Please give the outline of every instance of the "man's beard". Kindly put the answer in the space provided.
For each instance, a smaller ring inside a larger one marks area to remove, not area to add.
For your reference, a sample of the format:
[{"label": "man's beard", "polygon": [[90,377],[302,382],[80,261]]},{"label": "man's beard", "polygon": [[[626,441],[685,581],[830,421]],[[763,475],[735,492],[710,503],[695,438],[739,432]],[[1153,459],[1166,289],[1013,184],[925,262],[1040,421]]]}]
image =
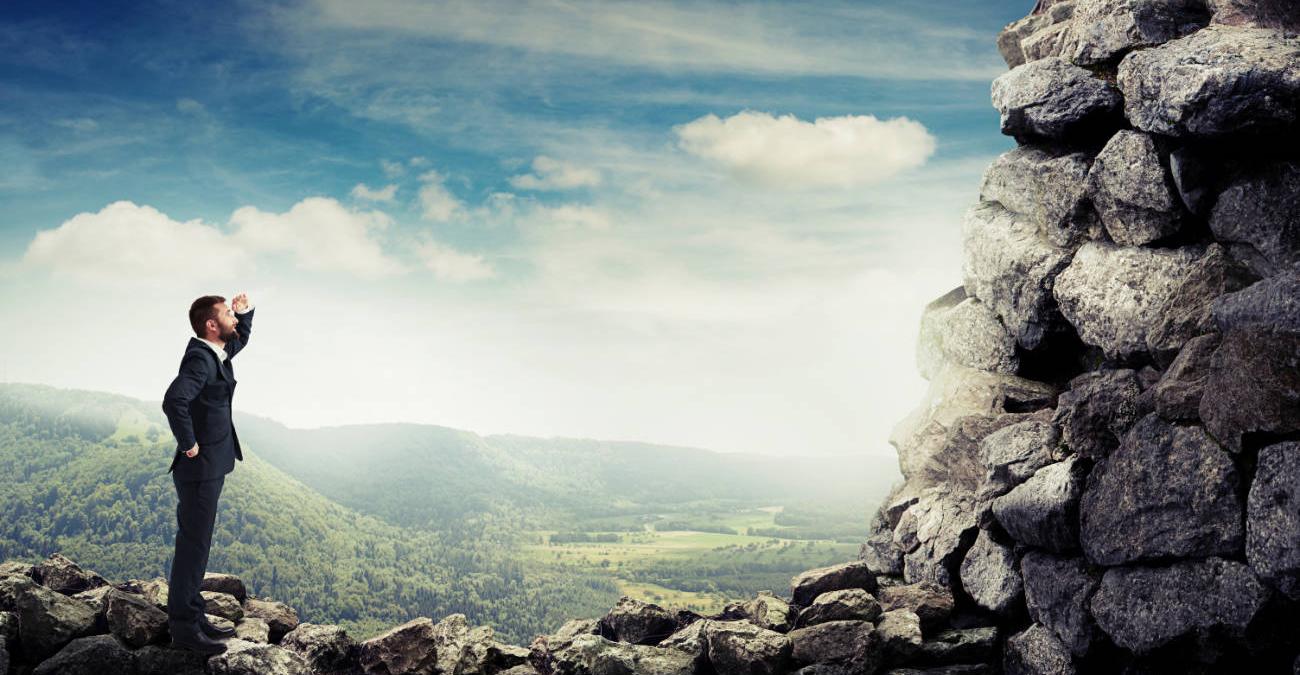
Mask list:
[{"label": "man's beard", "polygon": [[232,328],[228,333],[221,335],[222,342],[229,342],[236,339],[239,336],[236,330]]}]

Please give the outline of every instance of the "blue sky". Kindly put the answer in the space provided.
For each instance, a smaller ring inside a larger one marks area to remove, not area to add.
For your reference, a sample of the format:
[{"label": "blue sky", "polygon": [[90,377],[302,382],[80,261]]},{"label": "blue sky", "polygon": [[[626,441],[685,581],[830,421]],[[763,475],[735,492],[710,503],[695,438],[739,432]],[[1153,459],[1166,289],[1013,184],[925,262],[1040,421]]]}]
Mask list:
[{"label": "blue sky", "polygon": [[[241,356],[239,408],[301,426],[401,419],[496,432],[634,439],[779,454],[888,452],[887,432],[924,391],[911,354],[921,305],[960,282],[960,219],[989,161],[1015,144],[999,133],[988,84],[1006,69],[994,46],[997,32],[1033,3],[995,1],[808,3],[415,2],[322,0],[290,3],[6,3],[0,10],[0,220],[1,328],[16,338],[0,364],[0,378],[161,396],[185,342],[184,310],[197,294],[248,292],[259,308],[258,347]],[[88,332],[119,360],[82,348]]]}]

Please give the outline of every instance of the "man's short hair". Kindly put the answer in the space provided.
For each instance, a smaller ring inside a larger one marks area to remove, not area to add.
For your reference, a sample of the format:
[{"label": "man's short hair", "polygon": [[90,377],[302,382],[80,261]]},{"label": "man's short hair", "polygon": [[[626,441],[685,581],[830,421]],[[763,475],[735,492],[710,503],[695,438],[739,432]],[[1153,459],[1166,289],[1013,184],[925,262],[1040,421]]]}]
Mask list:
[{"label": "man's short hair", "polygon": [[218,311],[215,306],[226,301],[224,297],[216,295],[206,295],[198,298],[193,302],[189,310],[189,320],[192,328],[197,337],[205,337],[205,325],[208,319],[218,319]]}]

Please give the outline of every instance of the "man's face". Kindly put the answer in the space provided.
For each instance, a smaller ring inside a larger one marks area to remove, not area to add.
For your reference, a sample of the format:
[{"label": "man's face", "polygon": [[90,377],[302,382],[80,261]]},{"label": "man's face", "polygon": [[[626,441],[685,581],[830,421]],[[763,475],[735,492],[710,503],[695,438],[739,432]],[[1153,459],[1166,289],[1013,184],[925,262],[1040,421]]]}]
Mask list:
[{"label": "man's face", "polygon": [[232,309],[228,307],[227,303],[223,302],[214,306],[217,312],[217,319],[208,321],[210,327],[214,320],[217,326],[217,336],[224,342],[228,342],[238,336],[235,328],[237,324],[237,319]]}]

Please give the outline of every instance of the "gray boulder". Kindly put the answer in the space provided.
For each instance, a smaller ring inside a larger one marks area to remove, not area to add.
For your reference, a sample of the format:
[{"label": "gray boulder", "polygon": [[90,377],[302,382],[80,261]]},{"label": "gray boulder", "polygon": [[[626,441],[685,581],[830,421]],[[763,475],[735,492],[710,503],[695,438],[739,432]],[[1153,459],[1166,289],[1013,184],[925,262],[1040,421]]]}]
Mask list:
[{"label": "gray boulder", "polygon": [[978,298],[996,313],[1020,345],[1026,349],[1035,349],[1047,333],[1062,329],[1062,320],[1052,293],[1055,278],[1070,264],[1071,250],[1053,245],[1038,233],[1037,225],[1027,217],[1015,214],[996,202],[982,202],[965,211],[962,228],[963,250],[963,285],[968,293]]},{"label": "gray boulder", "polygon": [[1078,549],[1079,502],[1087,472],[1086,464],[1077,457],[1070,457],[1064,461],[1039,469],[1032,477],[1003,496],[993,501],[992,508],[997,520],[1012,538],[1025,545],[1061,552]]},{"label": "gray boulder", "polygon": [[51,657],[43,661],[32,671],[32,675],[101,675],[105,673],[132,673],[135,669],[135,655],[112,635],[95,635],[78,638],[71,641]]},{"label": "gray boulder", "polygon": [[[1019,363],[1015,349],[1016,343],[994,311],[977,298],[965,296],[964,288],[959,286],[951,292],[927,305],[922,315],[916,352],[918,369],[924,378],[929,379],[936,374],[945,361],[992,372],[1015,373]],[[950,305],[959,294],[962,298]]]},{"label": "gray boulder", "polygon": [[1240,478],[1233,460],[1200,426],[1173,425],[1153,412],[1134,425],[1117,450],[1092,471],[1081,505],[1080,536],[1085,555],[1095,564],[1108,566],[1169,557],[1199,557],[1242,554],[1244,505],[1239,494]]},{"label": "gray boulder", "polygon": [[1017,66],[994,80],[991,87],[992,104],[1000,112],[1002,133],[1015,137],[1022,143],[1051,140],[1071,140],[1106,135],[1120,127],[1123,98],[1115,85],[1060,57],[1050,56]]},{"label": "gray boulder", "polygon": [[[268,623],[264,620],[259,618],[246,616],[234,625],[236,636],[242,639],[253,642],[270,643],[270,628]],[[209,614],[209,616],[209,620],[215,622]]]},{"label": "gray boulder", "polygon": [[793,663],[795,644],[793,631],[787,635],[755,626],[744,621],[710,621],[702,628],[707,644],[707,652],[710,666],[715,673],[752,673],[758,675],[778,675],[789,671]]},{"label": "gray boulder", "polygon": [[1006,209],[1029,218],[1050,244],[1060,247],[1069,247],[1083,240],[1101,238],[1101,225],[1088,200],[1088,175],[1094,158],[1089,153],[1032,145],[1020,145],[1000,156],[984,171],[979,197],[983,201],[996,201]]},{"label": "gray boulder", "polygon": [[797,664],[806,664],[822,662],[851,662],[861,668],[860,672],[871,672],[878,666],[881,656],[879,647],[880,636],[876,634],[873,624],[869,621],[841,620],[821,623],[792,631],[788,635],[792,648],[792,656]]},{"label": "gray boulder", "polygon": [[1135,48],[1153,46],[1184,36],[1209,24],[1211,16],[1205,5],[1205,0],[1078,0],[1061,45],[1060,54],[1078,65],[1099,65],[1115,61]]},{"label": "gray boulder", "polygon": [[1109,454],[1140,416],[1140,398],[1142,387],[1137,372],[1131,369],[1105,369],[1086,372],[1072,379],[1068,390],[1061,394],[1052,422],[1059,426],[1064,443],[1074,454],[1089,459],[1100,459]]},{"label": "gray boulder", "polygon": [[1269,592],[1244,563],[1218,558],[1208,558],[1203,560],[1181,561],[1162,567],[1118,567],[1107,570],[1091,602],[1091,611],[1098,624],[1116,644],[1139,654],[1145,654],[1184,635],[1205,636],[1213,632],[1241,638],[1248,626],[1265,606]]},{"label": "gray boulder", "polygon": [[[741,611],[751,622],[760,627],[781,632],[786,632],[794,627],[795,622],[799,617],[799,612],[782,599],[775,596],[770,590],[760,590],[754,598],[742,604]],[[836,591],[831,593],[848,593],[857,592],[871,598],[863,589],[847,589],[842,591]],[[819,599],[828,594],[823,594]],[[815,599],[814,605],[818,604]]]},{"label": "gray boulder", "polygon": [[[297,627],[299,619],[295,610],[285,603],[248,596],[242,603],[243,616],[259,618],[265,621],[270,629],[270,638],[272,642],[278,643],[285,634]],[[202,592],[207,599],[206,592]]]},{"label": "gray boulder", "polygon": [[615,641],[646,645],[654,645],[675,632],[678,628],[674,615],[663,607],[653,603],[648,603],[625,595],[620,597],[614,607],[600,619],[598,624],[601,635]]},{"label": "gray boulder", "polygon": [[1083,342],[1102,348],[1109,358],[1119,358],[1146,351],[1147,334],[1162,321],[1157,312],[1178,289],[1199,258],[1205,253],[1204,247],[1194,245],[1171,249],[1156,249],[1144,247],[1123,247],[1101,241],[1088,241],[1081,245],[1066,268],[1057,275],[1053,291],[1061,312],[1076,329]]},{"label": "gray boulder", "polygon": [[1216,239],[1248,247],[1245,259],[1261,277],[1275,274],[1300,262],[1300,223],[1295,214],[1300,211],[1300,162],[1292,161],[1262,162],[1228,185],[1220,194],[1211,212],[1209,224]]},{"label": "gray boulder", "polygon": [[242,579],[233,575],[222,573],[206,572],[200,586],[200,591],[209,591],[225,593],[235,597],[238,602],[243,603],[248,597],[247,589]]},{"label": "gray boulder", "polygon": [[896,664],[906,662],[914,655],[924,641],[920,618],[910,609],[895,609],[883,613],[876,625],[876,632],[880,639],[880,647],[884,664]]},{"label": "gray boulder", "polygon": [[1137,131],[1122,130],[1113,135],[1093,163],[1087,178],[1087,191],[1111,239],[1118,244],[1129,246],[1142,246],[1180,231],[1185,215],[1181,199],[1175,192],[1174,186],[1151,136]]},{"label": "gray boulder", "polygon": [[898,610],[906,610],[916,615],[924,631],[930,631],[945,624],[953,612],[955,601],[950,589],[931,582],[919,582],[911,584],[881,587],[878,594],[879,601],[886,614]]},{"label": "gray boulder", "polygon": [[1213,25],[1153,48],[1131,52],[1119,63],[1117,80],[1125,103],[1125,113],[1133,126],[1147,132],[1177,137],[1218,138],[1243,134],[1293,133],[1300,116],[1300,39],[1274,29]]},{"label": "gray boulder", "polygon": [[884,509],[880,509],[872,516],[868,537],[860,547],[858,558],[867,564],[868,568],[877,575],[901,575],[904,569],[903,552],[893,541],[893,532],[884,513]]},{"label": "gray boulder", "polygon": [[797,627],[805,627],[829,621],[848,620],[874,621],[881,613],[881,607],[875,598],[865,590],[858,588],[852,588],[824,593],[820,595],[798,615]]},{"label": "gray boulder", "polygon": [[974,492],[979,488],[987,471],[980,456],[980,444],[987,435],[1001,428],[1032,418],[1033,414],[1007,411],[1036,411],[1051,405],[1057,391],[1053,385],[1009,374],[993,373],[948,363],[930,381],[924,399],[911,414],[896,424],[889,439],[898,451],[900,468],[907,481],[909,493],[915,497],[926,487],[940,484],[953,491]]},{"label": "gray boulder", "polygon": [[956,580],[954,577],[968,547],[972,544],[976,534],[978,516],[973,498],[936,489],[927,492],[907,513],[916,522],[915,543],[904,556],[904,579],[911,584],[927,581],[949,589]]},{"label": "gray boulder", "polygon": [[26,577],[7,577],[4,581],[12,585],[15,611],[18,617],[19,631],[19,641],[22,651],[30,658],[41,660],[53,654],[74,639],[90,635],[96,627],[97,612],[84,602],[69,597],[38,584]]},{"label": "gray boulder", "polygon": [[273,644],[250,642],[235,637],[223,641],[227,647],[226,651],[209,658],[206,665],[207,671],[213,675],[314,675],[307,663],[297,654]]},{"label": "gray boulder", "polygon": [[82,569],[78,564],[57,551],[31,569],[32,578],[51,590],[68,595],[108,585],[107,579],[94,572]]},{"label": "gray boulder", "polygon": [[110,632],[131,648],[138,648],[153,642],[159,642],[168,636],[167,614],[139,595],[124,592],[112,587],[105,597],[105,616]]},{"label": "gray boulder", "polygon": [[792,601],[798,605],[809,606],[815,598],[825,592],[854,588],[862,589],[872,594],[878,589],[875,576],[863,561],[851,561],[844,563],[806,570],[793,577],[790,584]]},{"label": "gray boulder", "polygon": [[367,674],[409,673],[414,672],[433,672],[439,662],[434,642],[434,622],[429,617],[417,617],[360,643],[358,647],[358,661]]},{"label": "gray boulder", "polygon": [[1187,273],[1154,311],[1157,319],[1146,334],[1146,347],[1157,364],[1166,367],[1186,342],[1195,337],[1217,330],[1212,307],[1226,294],[1232,294],[1255,283],[1258,279],[1246,266],[1232,258],[1225,247],[1218,243],[1211,243],[1200,258],[1193,262]]},{"label": "gray boulder", "polygon": [[1212,301],[1210,308],[1215,328],[1225,333],[1235,328],[1252,327],[1265,327],[1283,331],[1300,332],[1300,264],[1274,276],[1258,281],[1239,290],[1221,295]]},{"label": "gray boulder", "polygon": [[307,664],[313,673],[336,673],[341,675],[357,665],[359,646],[341,627],[334,625],[321,625],[304,622],[285,635],[280,642],[280,646],[300,656]]},{"label": "gray boulder", "polygon": [[1048,56],[1059,55],[1061,39],[1068,26],[1068,20],[1072,15],[1074,7],[1074,0],[1060,0],[1047,3],[1047,8],[1042,13],[1033,13],[1006,26],[998,35],[997,46],[1008,67],[1013,68],[1027,62]]},{"label": "gray boulder", "polygon": [[1045,408],[1030,415],[1023,420],[1000,428],[990,433],[980,442],[979,451],[982,462],[986,469],[985,478],[977,493],[978,499],[989,500],[1002,495],[1029,478],[1039,469],[1060,459],[1062,454],[1060,427],[1052,421],[1055,411],[1049,408]]},{"label": "gray boulder", "polygon": [[1260,578],[1294,600],[1300,600],[1300,490],[1300,442],[1292,441],[1274,444],[1260,450],[1255,479],[1251,486],[1247,502],[1246,539],[1246,557],[1251,567]]},{"label": "gray boulder", "polygon": [[1091,573],[1082,558],[1061,556],[1041,551],[1028,551],[1020,561],[1024,579],[1026,604],[1031,618],[1051,631],[1074,656],[1085,656],[1097,638],[1097,629],[1088,611],[1088,603],[1099,582],[1099,577]]},{"label": "gray boulder", "polygon": [[1198,409],[1207,381],[1211,357],[1220,344],[1221,336],[1217,333],[1210,333],[1188,341],[1154,387],[1154,399],[1156,412],[1162,417],[1171,421],[1199,421]]},{"label": "gray boulder", "polygon": [[938,665],[989,662],[993,660],[998,644],[998,629],[993,626],[973,628],[944,630],[924,641],[913,657],[912,662],[918,665]]},{"label": "gray boulder", "polygon": [[1009,638],[1004,648],[1003,663],[1003,670],[1006,675],[1073,675],[1077,672],[1070,653],[1063,643],[1049,630],[1036,622],[1023,631]]},{"label": "gray boulder", "polygon": [[1276,330],[1258,325],[1250,325],[1228,331],[1211,357],[1205,391],[1201,398],[1198,411],[1207,431],[1232,452],[1242,452],[1244,438],[1249,434],[1289,434],[1300,430],[1300,333]]},{"label": "gray boulder", "polygon": [[1016,556],[1011,547],[994,540],[987,530],[981,530],[975,543],[967,553],[960,568],[961,585],[978,605],[996,613],[1007,614],[1013,611],[1023,599],[1023,584]]},{"label": "gray boulder", "polygon": [[1208,0],[1208,4],[1214,12],[1213,24],[1289,29],[1293,31],[1300,30],[1300,5],[1291,0]]},{"label": "gray boulder", "polygon": [[236,622],[244,617],[244,608],[236,597],[228,593],[212,591],[200,591],[200,595],[204,601],[206,613],[222,617]]}]

